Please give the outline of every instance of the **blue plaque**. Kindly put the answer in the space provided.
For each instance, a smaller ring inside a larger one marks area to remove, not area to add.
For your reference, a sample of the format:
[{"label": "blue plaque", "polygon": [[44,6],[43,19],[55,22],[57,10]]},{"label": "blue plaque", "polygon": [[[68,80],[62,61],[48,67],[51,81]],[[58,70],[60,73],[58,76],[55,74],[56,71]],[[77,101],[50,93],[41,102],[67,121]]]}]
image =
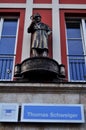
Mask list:
[{"label": "blue plaque", "polygon": [[84,123],[84,114],[83,105],[79,104],[75,105],[76,104],[58,104],[60,105],[52,104],[22,104],[22,108],[21,119],[22,122],[50,122],[54,123],[52,122],[67,123]]}]

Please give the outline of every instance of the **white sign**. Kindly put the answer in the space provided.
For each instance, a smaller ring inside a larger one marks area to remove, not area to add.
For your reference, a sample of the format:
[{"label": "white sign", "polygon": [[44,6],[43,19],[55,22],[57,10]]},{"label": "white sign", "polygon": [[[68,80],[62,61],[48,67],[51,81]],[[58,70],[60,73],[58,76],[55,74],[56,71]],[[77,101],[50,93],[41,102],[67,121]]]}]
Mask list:
[{"label": "white sign", "polygon": [[17,122],[18,120],[18,111],[19,107],[18,104],[14,103],[0,103],[0,122]]},{"label": "white sign", "polygon": [[58,123],[56,122],[63,123],[82,123],[86,122],[84,120],[84,112],[83,105],[79,104],[75,105],[76,104],[57,104],[59,105],[55,104],[34,104],[36,105],[32,104],[22,104],[21,120],[23,122],[53,122],[51,123],[55,122]]}]

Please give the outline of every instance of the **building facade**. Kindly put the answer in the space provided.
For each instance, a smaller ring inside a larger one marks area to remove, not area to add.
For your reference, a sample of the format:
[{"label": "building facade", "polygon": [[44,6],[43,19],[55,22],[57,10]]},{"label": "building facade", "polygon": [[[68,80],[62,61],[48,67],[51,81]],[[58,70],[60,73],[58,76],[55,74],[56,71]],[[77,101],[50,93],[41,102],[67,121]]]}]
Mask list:
[{"label": "building facade", "polygon": [[[50,104],[58,104],[71,105],[75,105],[79,104],[84,106],[84,118],[86,114],[86,93],[85,95],[86,89],[86,1],[84,0],[54,0],[0,0],[0,104],[6,103],[9,104],[17,103],[19,106],[19,116],[17,122],[12,122],[4,121],[0,123],[0,130],[8,130],[6,129],[15,130],[23,130],[21,129],[28,130],[26,129],[35,130],[74,130],[85,130],[86,126],[85,121],[77,123],[76,122],[65,122],[67,121],[61,122],[46,122],[48,123],[42,122],[21,122],[20,118],[22,113],[21,112],[22,104],[45,104],[49,105]],[[31,57],[31,34],[27,34],[27,29],[31,22],[30,17],[35,13],[39,13],[42,17],[42,22],[46,23],[52,29],[52,33],[49,37],[49,57],[53,59],[59,63],[65,65],[65,71],[66,75],[65,80],[61,82],[45,83],[39,83],[22,82],[24,81],[19,82],[14,80],[14,69],[15,65],[30,57]],[[9,116],[9,111],[8,114]]]}]

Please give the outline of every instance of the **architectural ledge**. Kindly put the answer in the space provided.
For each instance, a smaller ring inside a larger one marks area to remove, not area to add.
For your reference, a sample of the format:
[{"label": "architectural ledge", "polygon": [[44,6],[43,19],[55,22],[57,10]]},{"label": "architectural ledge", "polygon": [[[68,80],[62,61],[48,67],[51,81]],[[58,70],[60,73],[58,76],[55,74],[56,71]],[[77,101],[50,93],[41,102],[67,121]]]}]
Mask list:
[{"label": "architectural ledge", "polygon": [[40,93],[38,92],[43,93],[70,93],[68,92],[73,93],[86,93],[86,83],[82,82],[84,83],[79,82],[77,83],[72,82],[74,83],[67,82],[66,84],[65,82],[59,83],[33,83],[21,82],[7,81],[3,81],[5,82],[0,82],[0,93],[32,93],[30,92],[35,93]]}]

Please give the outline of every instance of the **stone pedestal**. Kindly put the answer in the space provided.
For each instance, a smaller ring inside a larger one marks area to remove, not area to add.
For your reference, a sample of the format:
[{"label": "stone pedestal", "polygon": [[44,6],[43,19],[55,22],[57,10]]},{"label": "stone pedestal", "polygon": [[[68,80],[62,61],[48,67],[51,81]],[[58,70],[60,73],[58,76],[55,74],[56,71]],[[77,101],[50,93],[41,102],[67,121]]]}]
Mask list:
[{"label": "stone pedestal", "polygon": [[15,66],[16,70],[15,68],[15,72],[14,76],[18,78],[18,77],[22,77],[19,79],[25,81],[40,82],[51,82],[56,80],[56,81],[60,80],[61,76],[63,75],[65,78],[65,74],[61,74],[60,71],[62,69],[59,69],[63,66],[60,65],[54,60],[50,58],[46,57],[31,57],[33,58],[28,58],[24,60],[21,64],[18,64]]}]

